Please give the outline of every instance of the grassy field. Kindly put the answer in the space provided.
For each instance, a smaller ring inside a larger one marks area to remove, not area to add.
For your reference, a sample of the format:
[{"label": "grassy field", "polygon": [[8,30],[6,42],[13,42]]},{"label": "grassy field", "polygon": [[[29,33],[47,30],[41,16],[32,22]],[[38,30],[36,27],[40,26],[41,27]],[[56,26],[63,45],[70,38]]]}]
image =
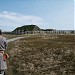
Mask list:
[{"label": "grassy field", "polygon": [[[29,35],[28,35],[29,37],[28,38],[24,38],[16,41],[14,42],[9,43],[8,46],[7,53],[9,53],[10,57],[7,62],[8,66],[8,68],[6,72],[7,72],[7,75],[75,75],[75,35],[31,35],[33,36]],[[25,37],[26,37],[26,35],[22,35]],[[7,35],[8,39],[10,36],[8,37]],[[13,37],[12,35],[11,37]]]},{"label": "grassy field", "polygon": [[12,34],[14,35],[10,34],[4,34],[2,35],[8,39],[17,38],[15,37],[20,37],[22,35],[16,35]]}]

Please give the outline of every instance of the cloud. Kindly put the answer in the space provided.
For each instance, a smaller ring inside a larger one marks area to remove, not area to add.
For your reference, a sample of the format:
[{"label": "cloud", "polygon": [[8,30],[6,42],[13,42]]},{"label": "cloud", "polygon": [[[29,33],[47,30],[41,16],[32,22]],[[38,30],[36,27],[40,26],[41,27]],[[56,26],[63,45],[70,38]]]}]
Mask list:
[{"label": "cloud", "polygon": [[13,27],[13,28],[24,25],[33,24],[39,25],[39,26],[43,24],[44,22],[43,18],[37,16],[31,15],[29,15],[17,13],[5,11],[4,11],[0,13],[0,25],[2,26]]}]

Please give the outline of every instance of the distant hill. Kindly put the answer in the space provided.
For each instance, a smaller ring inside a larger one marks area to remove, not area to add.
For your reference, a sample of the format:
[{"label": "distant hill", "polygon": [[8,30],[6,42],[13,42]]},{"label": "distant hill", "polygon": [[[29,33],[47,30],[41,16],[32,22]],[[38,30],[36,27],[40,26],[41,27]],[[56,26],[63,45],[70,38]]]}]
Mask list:
[{"label": "distant hill", "polygon": [[54,29],[40,29],[43,31],[54,31]]},{"label": "distant hill", "polygon": [[18,27],[13,31],[19,30],[30,31],[35,31],[33,30],[37,31],[41,29],[36,25],[23,25],[25,26]]}]

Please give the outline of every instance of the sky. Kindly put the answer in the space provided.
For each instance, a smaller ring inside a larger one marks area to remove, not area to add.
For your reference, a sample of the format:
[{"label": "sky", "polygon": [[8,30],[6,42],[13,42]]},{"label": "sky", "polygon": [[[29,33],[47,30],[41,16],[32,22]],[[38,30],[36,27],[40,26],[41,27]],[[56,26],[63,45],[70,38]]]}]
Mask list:
[{"label": "sky", "polygon": [[73,30],[75,29],[74,18],[75,18],[74,13],[75,9],[74,11],[75,8],[73,7],[75,7],[74,2],[75,4],[75,0],[0,0],[0,29],[2,29],[4,31],[12,31],[17,27],[19,27],[25,25],[29,25],[33,24],[38,26],[42,29],[51,29],[66,30]]}]

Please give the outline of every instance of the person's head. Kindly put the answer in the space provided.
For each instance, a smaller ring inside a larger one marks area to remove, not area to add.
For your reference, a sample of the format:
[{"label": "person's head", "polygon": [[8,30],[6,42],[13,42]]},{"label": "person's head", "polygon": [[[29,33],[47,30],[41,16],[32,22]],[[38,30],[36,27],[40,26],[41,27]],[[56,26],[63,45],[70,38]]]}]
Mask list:
[{"label": "person's head", "polygon": [[0,35],[2,35],[2,31],[0,29]]}]

